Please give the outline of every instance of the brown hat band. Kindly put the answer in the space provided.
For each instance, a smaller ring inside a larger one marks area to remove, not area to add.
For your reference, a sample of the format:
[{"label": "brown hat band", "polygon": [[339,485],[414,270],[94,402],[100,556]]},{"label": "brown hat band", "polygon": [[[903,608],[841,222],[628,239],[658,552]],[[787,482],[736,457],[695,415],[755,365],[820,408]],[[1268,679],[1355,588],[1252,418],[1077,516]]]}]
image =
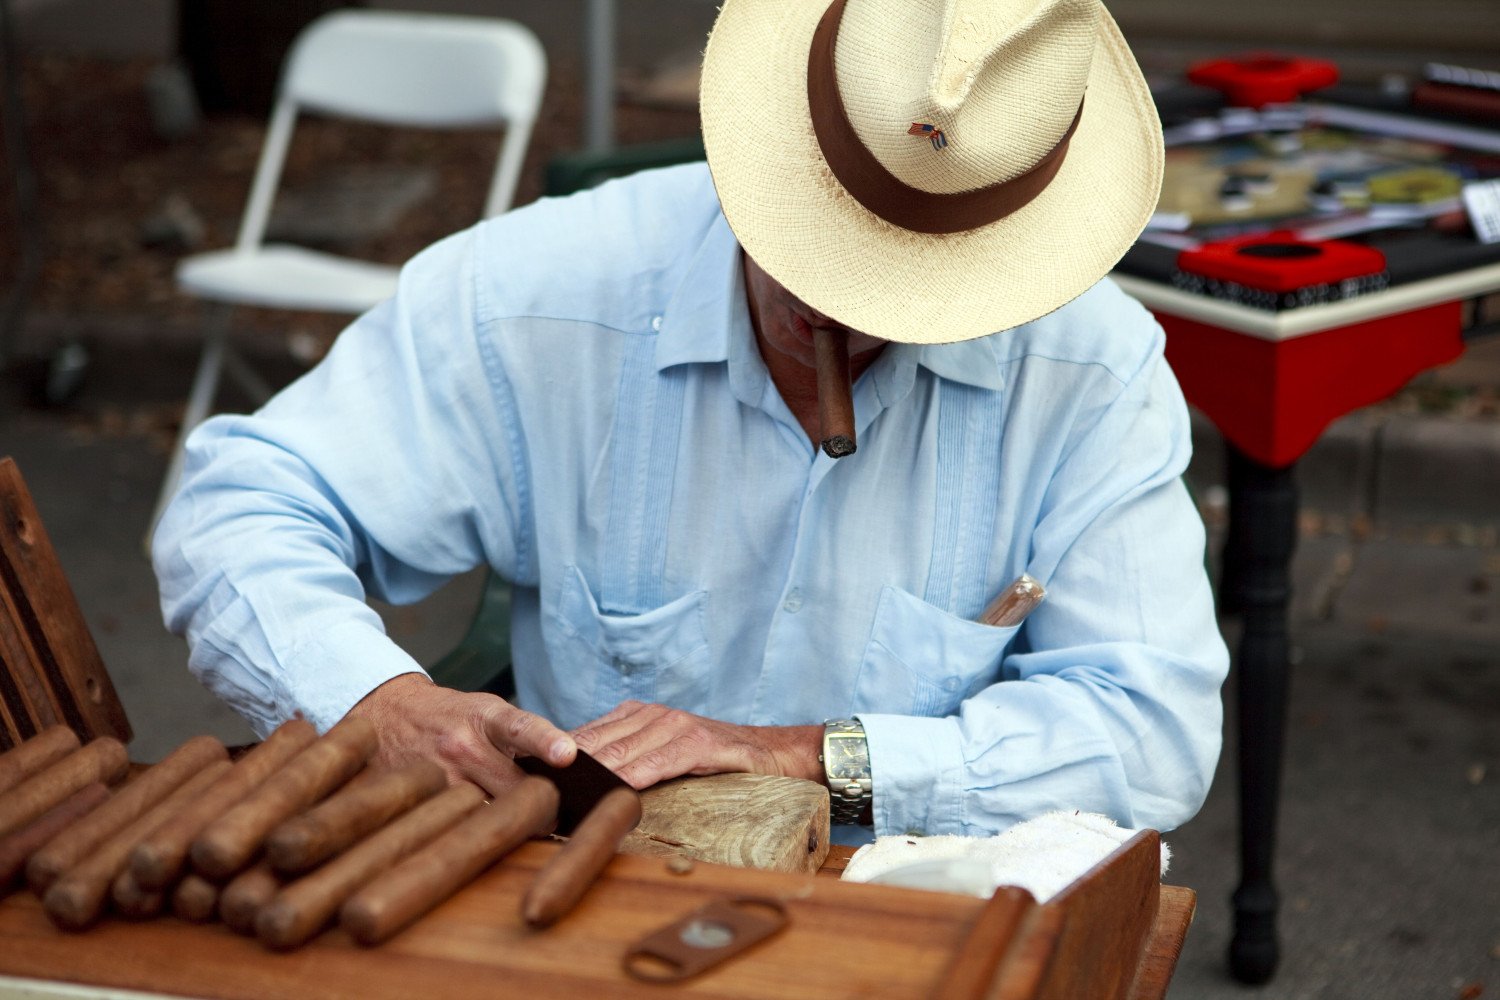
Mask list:
[{"label": "brown hat band", "polygon": [[958,193],[934,193],[911,187],[891,174],[860,140],[849,120],[838,88],[835,67],[835,45],[846,0],[833,0],[819,23],[812,41],[808,67],[808,93],[811,119],[824,159],[845,190],[870,212],[895,225],[920,233],[945,234],[967,231],[992,223],[1022,208],[1044,190],[1062,164],[1070,139],[1082,118],[1082,100],[1073,122],[1051,150],[1026,173],[985,187]]}]

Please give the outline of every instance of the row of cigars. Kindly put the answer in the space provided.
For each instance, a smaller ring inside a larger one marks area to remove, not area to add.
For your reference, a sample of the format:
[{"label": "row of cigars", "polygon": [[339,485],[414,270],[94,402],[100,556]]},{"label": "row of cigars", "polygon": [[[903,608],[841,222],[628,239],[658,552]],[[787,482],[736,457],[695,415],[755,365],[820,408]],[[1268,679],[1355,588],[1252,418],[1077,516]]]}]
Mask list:
[{"label": "row of cigars", "polygon": [[[26,883],[40,897],[47,916],[61,929],[81,932],[102,918],[111,905],[123,916],[142,920],[169,910],[194,923],[220,918],[230,927],[280,951],[302,945],[335,921],[365,946],[383,942],[463,887],[527,839],[549,835],[556,823],[560,793],[546,778],[527,777],[492,802],[473,784],[448,785],[441,767],[424,759],[394,769],[373,766],[379,739],[368,719],[346,719],[320,737],[308,722],[292,719],[235,761],[213,736],[195,737],[132,779],[124,745],[106,736],[83,745],[67,726],[52,727],[0,756],[0,897]],[[522,903],[522,916],[532,927],[546,927],[570,911],[615,852],[622,837],[640,818],[640,801],[632,790],[619,787],[601,799],[536,879]]]}]

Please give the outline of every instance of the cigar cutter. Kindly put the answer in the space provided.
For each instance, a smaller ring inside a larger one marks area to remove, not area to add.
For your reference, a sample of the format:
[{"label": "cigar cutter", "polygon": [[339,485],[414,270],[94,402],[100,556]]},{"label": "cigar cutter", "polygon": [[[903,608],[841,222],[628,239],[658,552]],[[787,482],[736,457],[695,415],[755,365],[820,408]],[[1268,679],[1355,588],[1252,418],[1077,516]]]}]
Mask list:
[{"label": "cigar cutter", "polygon": [[761,897],[734,897],[713,901],[676,921],[655,931],[632,946],[623,957],[623,968],[634,978],[647,982],[670,983],[688,979],[740,954],[782,930],[788,919],[785,908],[780,901]]}]

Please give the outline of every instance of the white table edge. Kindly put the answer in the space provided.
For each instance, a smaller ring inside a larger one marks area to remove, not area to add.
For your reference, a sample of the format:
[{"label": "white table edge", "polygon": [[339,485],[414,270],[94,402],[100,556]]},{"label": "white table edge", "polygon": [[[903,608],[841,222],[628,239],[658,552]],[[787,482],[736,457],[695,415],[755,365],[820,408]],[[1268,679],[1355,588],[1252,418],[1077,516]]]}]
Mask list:
[{"label": "white table edge", "polygon": [[1500,262],[1411,283],[1337,302],[1282,311],[1262,310],[1191,293],[1131,275],[1115,273],[1110,276],[1122,289],[1151,309],[1268,341],[1281,341],[1500,290]]}]

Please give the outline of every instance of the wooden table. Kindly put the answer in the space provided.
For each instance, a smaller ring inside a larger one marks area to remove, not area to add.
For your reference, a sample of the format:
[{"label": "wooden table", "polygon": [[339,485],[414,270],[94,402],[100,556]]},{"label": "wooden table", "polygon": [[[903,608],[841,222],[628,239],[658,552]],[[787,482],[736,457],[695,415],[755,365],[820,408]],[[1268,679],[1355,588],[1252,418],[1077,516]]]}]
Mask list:
[{"label": "wooden table", "polygon": [[[1002,913],[1000,904],[962,896],[702,864],[679,876],[658,859],[619,855],[577,911],[549,931],[530,932],[518,918],[518,902],[534,872],[557,847],[532,841],[422,920],[378,949],[361,948],[336,929],[291,954],[275,954],[219,925],[192,925],[168,916],[136,924],[112,917],[82,935],[56,931],[30,893],[18,893],[0,902],[0,977],[48,981],[24,996],[58,995],[49,988],[61,982],[175,995],[251,1000],[317,997],[508,996],[577,998],[692,996],[802,998],[951,996],[954,973],[984,972],[983,933]],[[733,961],[684,984],[664,986],[636,982],[620,972],[624,949],[649,931],[723,895],[764,895],[784,901],[791,920],[787,930]],[[1163,887],[1140,974],[1127,997],[1162,997],[1194,905],[1190,890]],[[836,849],[824,871],[835,876],[849,852]],[[1033,922],[1048,907],[1015,910]],[[2,998],[17,981],[0,979]]]}]

